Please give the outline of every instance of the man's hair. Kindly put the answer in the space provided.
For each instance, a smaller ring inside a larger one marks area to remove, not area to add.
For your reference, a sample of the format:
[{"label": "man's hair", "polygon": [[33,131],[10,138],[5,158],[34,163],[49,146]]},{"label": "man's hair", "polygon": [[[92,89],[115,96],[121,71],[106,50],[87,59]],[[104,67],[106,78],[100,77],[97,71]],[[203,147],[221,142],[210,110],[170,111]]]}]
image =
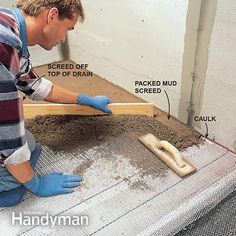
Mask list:
[{"label": "man's hair", "polygon": [[81,2],[81,0],[17,0],[17,7],[22,9],[21,10],[26,14],[32,16],[37,16],[43,11],[46,9],[50,9],[54,7],[58,9],[59,13],[59,18],[62,19],[69,18],[67,19],[72,19],[74,15],[79,15],[79,20],[83,22],[85,18],[84,11]]}]

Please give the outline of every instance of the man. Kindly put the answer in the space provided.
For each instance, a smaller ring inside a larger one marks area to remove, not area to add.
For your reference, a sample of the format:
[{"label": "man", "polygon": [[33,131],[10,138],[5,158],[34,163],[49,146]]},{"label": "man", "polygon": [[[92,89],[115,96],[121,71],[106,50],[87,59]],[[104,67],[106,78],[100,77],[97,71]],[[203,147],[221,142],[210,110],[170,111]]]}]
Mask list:
[{"label": "man", "polygon": [[74,93],[53,84],[49,80],[40,77],[32,70],[29,58],[29,54],[27,46],[39,45],[45,49],[50,50],[55,46],[65,40],[68,30],[73,30],[77,20],[84,21],[84,13],[80,0],[26,0],[24,1],[18,1],[18,8],[10,9],[0,8],[0,165],[0,206],[12,206],[18,204],[27,190],[31,191],[35,195],[44,197],[74,192],[73,187],[79,186],[82,179],[80,175],[63,175],[63,173],[53,173],[42,176],[38,176],[34,173],[34,169],[41,150],[39,145],[35,145],[34,139],[31,133],[24,129],[23,110],[23,103],[19,93],[19,90],[33,100],[43,100],[49,102],[86,105],[102,110],[107,113],[112,113],[106,106],[112,101],[104,96],[99,96],[91,97]]}]

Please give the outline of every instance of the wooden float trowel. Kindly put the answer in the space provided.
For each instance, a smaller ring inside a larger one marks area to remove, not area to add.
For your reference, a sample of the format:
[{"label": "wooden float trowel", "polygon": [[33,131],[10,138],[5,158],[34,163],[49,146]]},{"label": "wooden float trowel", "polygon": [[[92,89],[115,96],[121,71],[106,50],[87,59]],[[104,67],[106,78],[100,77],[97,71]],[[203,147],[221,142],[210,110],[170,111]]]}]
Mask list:
[{"label": "wooden float trowel", "polygon": [[143,144],[160,159],[177,174],[181,177],[183,177],[197,170],[196,169],[196,168],[185,160],[182,157],[181,153],[171,144],[167,141],[158,139],[157,137],[150,133],[139,137],[139,141]]}]

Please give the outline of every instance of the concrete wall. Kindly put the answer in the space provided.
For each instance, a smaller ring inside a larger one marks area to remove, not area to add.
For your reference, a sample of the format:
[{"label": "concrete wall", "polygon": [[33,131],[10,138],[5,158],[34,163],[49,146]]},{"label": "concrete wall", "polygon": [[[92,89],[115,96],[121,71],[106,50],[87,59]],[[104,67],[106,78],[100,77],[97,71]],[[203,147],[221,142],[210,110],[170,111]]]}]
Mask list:
[{"label": "concrete wall", "polygon": [[[209,130],[209,136],[219,142],[236,151],[236,121],[233,116],[236,111],[236,81],[234,77],[236,65],[235,57],[236,49],[236,33],[235,29],[236,17],[236,0],[149,0],[145,1],[123,0],[110,1],[106,0],[95,1],[83,0],[87,18],[84,24],[78,24],[75,29],[68,37],[70,58],[78,63],[88,63],[90,70],[133,93],[135,88],[134,81],[139,80],[177,80],[178,86],[174,88],[165,88],[170,98],[172,108],[171,113],[180,120],[190,124],[204,134],[206,131],[205,122],[195,122],[193,117],[203,115],[216,116],[216,122],[207,122]],[[62,57],[56,48],[51,52],[46,52],[38,47],[30,49],[34,66],[60,60]],[[160,94],[152,94],[138,95],[147,101],[152,102],[161,109],[167,111],[167,101],[164,92]],[[0,0],[0,6],[11,7],[16,1]]]},{"label": "concrete wall", "polygon": [[47,51],[43,49],[39,46],[32,46],[34,47],[29,47],[29,49],[31,56],[31,61],[34,67],[35,66],[44,65],[49,63],[61,61],[62,57],[61,59],[60,53],[57,47],[54,47],[51,51]]},{"label": "concrete wall", "polygon": [[[59,61],[61,60],[61,56],[59,51],[58,48],[54,48],[52,51],[48,52],[38,46],[34,46],[29,48],[30,50],[32,64],[35,66],[37,66],[53,62]],[[6,7],[10,8],[15,6],[16,0],[0,0],[0,6],[2,7]]]},{"label": "concrete wall", "polygon": [[[137,80],[176,80],[179,85],[175,88],[165,88],[171,100],[172,114],[177,117],[179,112],[179,104],[181,93],[181,83],[185,33],[186,29],[186,19],[188,7],[188,1],[184,0],[149,0],[143,1],[125,0],[119,0],[113,1],[105,0],[95,1],[83,0],[83,4],[86,11],[87,20],[82,25],[78,24],[74,32],[69,34],[70,58],[77,63],[88,63],[90,70],[133,93],[135,88],[134,83]],[[160,94],[153,94],[137,95],[150,102],[154,102],[156,106],[163,110],[167,110],[167,99],[164,92]],[[183,120],[187,121],[187,112]]]},{"label": "concrete wall", "polygon": [[13,6],[15,6],[13,5],[17,2],[14,0],[0,0],[0,6],[3,7],[9,7],[9,8]]},{"label": "concrete wall", "polygon": [[[215,137],[216,141],[236,151],[236,120],[234,116],[236,113],[236,59],[236,32],[235,28],[236,22],[236,0],[208,0],[209,4],[205,6],[205,12],[209,13],[205,15],[215,14],[213,32],[207,46],[206,44],[204,32],[199,36],[200,43],[199,54],[196,60],[198,66],[204,56],[201,52],[204,42],[208,49],[207,66],[204,73],[201,66],[196,67],[196,78],[200,81],[201,85],[195,88],[196,97],[193,102],[195,104],[194,111],[194,115],[209,115],[216,116],[216,122],[208,122],[209,132],[210,137]],[[205,123],[200,123],[192,122],[192,125],[203,133],[205,132]],[[205,18],[205,24],[202,24],[202,32],[209,21]],[[215,1],[215,6],[216,7],[208,5]]]},{"label": "concrete wall", "polygon": [[[134,93],[134,80],[178,80],[178,87],[166,89],[170,97],[173,115],[183,122],[190,124],[205,135],[206,131],[205,122],[194,122],[194,117],[202,115],[209,116],[216,116],[216,122],[207,122],[209,130],[209,137],[236,151],[236,122],[233,116],[236,110],[236,81],[234,77],[236,65],[235,56],[236,50],[236,33],[235,29],[236,17],[236,2],[232,0],[178,0],[174,1],[170,0],[126,1],[117,0],[112,2],[107,0],[95,1],[84,0],[83,2],[87,17],[85,23],[77,26],[75,32],[69,34],[70,58],[76,62],[89,64],[89,69],[108,80]],[[167,111],[167,102],[164,94],[139,95],[147,101],[154,102],[157,107]]]}]

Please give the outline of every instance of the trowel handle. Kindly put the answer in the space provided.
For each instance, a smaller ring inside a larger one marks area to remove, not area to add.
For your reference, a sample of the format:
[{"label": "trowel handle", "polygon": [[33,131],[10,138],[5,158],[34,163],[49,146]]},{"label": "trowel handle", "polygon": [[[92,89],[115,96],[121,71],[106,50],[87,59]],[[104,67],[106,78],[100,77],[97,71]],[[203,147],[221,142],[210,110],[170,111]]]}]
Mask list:
[{"label": "trowel handle", "polygon": [[163,148],[165,149],[172,154],[176,163],[179,167],[184,167],[185,165],[184,161],[182,159],[181,153],[180,153],[176,147],[175,147],[170,143],[167,141],[163,140],[158,143],[158,149]]}]

